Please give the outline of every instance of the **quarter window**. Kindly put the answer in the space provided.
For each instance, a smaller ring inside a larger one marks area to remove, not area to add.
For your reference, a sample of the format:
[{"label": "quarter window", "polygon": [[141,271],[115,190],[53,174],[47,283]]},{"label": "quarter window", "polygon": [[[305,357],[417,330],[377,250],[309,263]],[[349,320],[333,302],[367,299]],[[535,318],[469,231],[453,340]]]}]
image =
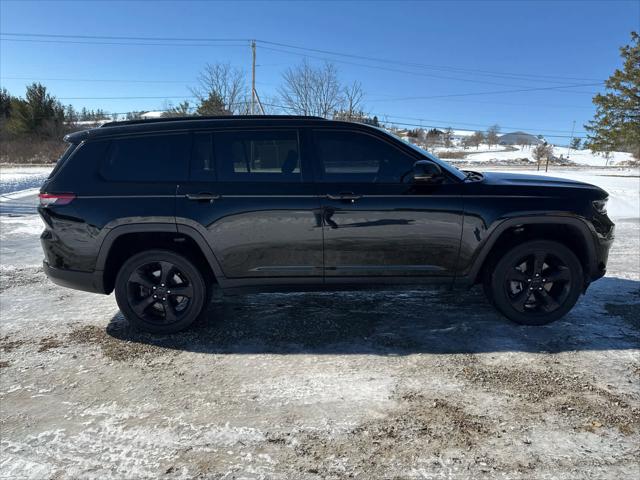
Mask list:
[{"label": "quarter window", "polygon": [[372,136],[363,133],[348,131],[328,131],[316,130],[314,134],[316,150],[320,166],[320,173],[321,181],[330,182],[361,182],[394,183],[400,182],[405,174],[411,171],[415,159],[393,146]]},{"label": "quarter window", "polygon": [[188,134],[169,134],[167,135],[151,135],[131,137],[125,137],[112,140],[105,161],[102,166],[101,173],[104,178],[115,181],[170,182],[186,180],[187,176],[190,143]]},{"label": "quarter window", "polygon": [[220,178],[229,181],[265,181],[282,182],[301,181],[300,152],[297,131],[231,131],[215,133],[214,143],[215,147],[215,155]]}]

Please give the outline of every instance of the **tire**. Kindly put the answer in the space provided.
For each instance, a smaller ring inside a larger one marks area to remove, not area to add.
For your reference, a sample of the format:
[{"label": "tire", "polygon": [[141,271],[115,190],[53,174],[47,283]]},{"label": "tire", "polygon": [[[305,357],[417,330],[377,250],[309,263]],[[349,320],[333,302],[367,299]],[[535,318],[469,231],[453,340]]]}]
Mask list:
[{"label": "tire", "polygon": [[177,332],[186,328],[196,320],[204,309],[207,296],[207,289],[202,274],[189,259],[176,253],[165,250],[152,250],[133,255],[121,267],[116,278],[115,295],[119,308],[131,325],[146,332],[167,334]]},{"label": "tire", "polygon": [[584,278],[582,266],[575,254],[565,246],[555,241],[535,240],[525,242],[514,247],[494,263],[490,271],[485,275],[484,289],[491,303],[507,318],[521,325],[545,325],[566,315],[576,303],[584,287]]}]

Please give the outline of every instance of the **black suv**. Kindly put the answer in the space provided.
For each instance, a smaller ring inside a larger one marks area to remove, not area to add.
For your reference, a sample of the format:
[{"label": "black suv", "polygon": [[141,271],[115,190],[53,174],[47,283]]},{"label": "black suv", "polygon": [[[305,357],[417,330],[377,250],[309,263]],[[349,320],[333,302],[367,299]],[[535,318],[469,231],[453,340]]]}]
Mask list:
[{"label": "black suv", "polygon": [[543,324],[565,316],[593,280],[603,277],[615,227],[606,214],[607,193],[598,187],[573,181],[536,176],[460,171],[426,152],[375,127],[311,117],[207,117],[115,122],[64,137],[71,144],[41,189],[39,211],[47,226],[41,237],[45,256],[44,271],[58,285],[105,294],[114,290],[119,307],[132,324],[144,330],[169,333],[187,327],[204,311],[214,285],[225,293],[365,288],[438,283],[453,286],[482,283],[491,302],[508,318],[522,324]]}]

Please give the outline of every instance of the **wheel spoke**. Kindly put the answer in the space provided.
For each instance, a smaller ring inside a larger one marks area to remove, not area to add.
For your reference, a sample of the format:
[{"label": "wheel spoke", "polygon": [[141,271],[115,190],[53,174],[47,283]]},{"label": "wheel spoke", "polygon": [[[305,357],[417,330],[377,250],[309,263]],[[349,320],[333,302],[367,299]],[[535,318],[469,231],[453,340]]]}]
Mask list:
[{"label": "wheel spoke", "polygon": [[168,323],[172,323],[176,321],[177,320],[177,316],[174,308],[169,301],[163,303],[165,317],[165,321]]},{"label": "wheel spoke", "polygon": [[133,273],[132,273],[129,279],[129,282],[141,285],[149,289],[153,288],[153,283],[150,279],[145,277],[140,271],[137,270]]},{"label": "wheel spoke", "polygon": [[546,257],[546,253],[539,251],[538,251],[534,253],[534,258],[533,271],[534,275],[541,275]]},{"label": "wheel spoke", "polygon": [[542,307],[545,311],[549,312],[553,311],[559,307],[559,304],[551,297],[547,291],[543,287],[543,289],[536,292],[536,296],[540,299],[542,303]]},{"label": "wheel spoke", "polygon": [[550,283],[562,281],[570,281],[570,272],[568,268],[559,267],[559,269],[553,272],[545,274],[545,279],[546,283]]},{"label": "wheel spoke", "polygon": [[507,281],[510,281],[522,283],[526,283],[527,281],[530,277],[523,272],[514,268],[507,273],[506,278]]},{"label": "wheel spoke", "polygon": [[171,263],[162,261],[160,262],[159,262],[161,269],[161,274],[160,276],[161,284],[167,285],[168,283],[169,278],[174,266]]},{"label": "wheel spoke", "polygon": [[511,300],[513,307],[520,311],[524,311],[524,306],[530,297],[531,293],[528,289],[525,289],[520,292],[514,296]]},{"label": "wheel spoke", "polygon": [[149,296],[137,302],[131,304],[131,306],[138,316],[142,316],[147,308],[151,305],[157,301],[151,294]]},{"label": "wheel spoke", "polygon": [[192,285],[177,285],[179,286],[174,286],[170,287],[170,296],[181,296],[191,298],[193,297],[193,289]]}]

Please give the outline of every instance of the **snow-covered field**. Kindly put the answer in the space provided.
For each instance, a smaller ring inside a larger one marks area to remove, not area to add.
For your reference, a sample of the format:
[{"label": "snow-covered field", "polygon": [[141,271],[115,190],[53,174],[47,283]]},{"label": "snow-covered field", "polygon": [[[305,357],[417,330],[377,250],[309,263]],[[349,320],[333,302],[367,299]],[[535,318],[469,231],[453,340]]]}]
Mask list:
[{"label": "snow-covered field", "polygon": [[[494,146],[490,147],[482,143],[478,148],[472,147],[465,150],[458,146],[448,148],[438,147],[434,149],[434,153],[439,154],[443,152],[464,152],[466,156],[462,159],[452,159],[453,163],[463,162],[468,163],[476,162],[480,164],[487,163],[501,163],[518,161],[536,163],[533,156],[534,147],[526,146]],[[600,154],[595,154],[588,150],[570,150],[566,147],[557,147],[553,148],[554,156],[565,160],[578,166],[597,167],[620,166],[634,160],[632,154],[624,152],[612,152],[608,158]]]},{"label": "snow-covered field", "polygon": [[12,181],[0,206],[0,478],[66,479],[87,478],[493,478],[636,478],[640,470],[640,183],[637,169],[566,169],[548,173],[600,185],[610,193],[609,211],[617,225],[617,237],[610,255],[608,276],[593,284],[568,316],[550,326],[529,328],[515,326],[497,315],[479,291],[463,292],[424,291],[248,295],[212,303],[206,319],[190,331],[164,338],[131,332],[111,296],[100,296],[56,287],[43,277],[38,236],[43,225],[35,213],[34,177],[44,171],[0,171],[0,186]]}]

